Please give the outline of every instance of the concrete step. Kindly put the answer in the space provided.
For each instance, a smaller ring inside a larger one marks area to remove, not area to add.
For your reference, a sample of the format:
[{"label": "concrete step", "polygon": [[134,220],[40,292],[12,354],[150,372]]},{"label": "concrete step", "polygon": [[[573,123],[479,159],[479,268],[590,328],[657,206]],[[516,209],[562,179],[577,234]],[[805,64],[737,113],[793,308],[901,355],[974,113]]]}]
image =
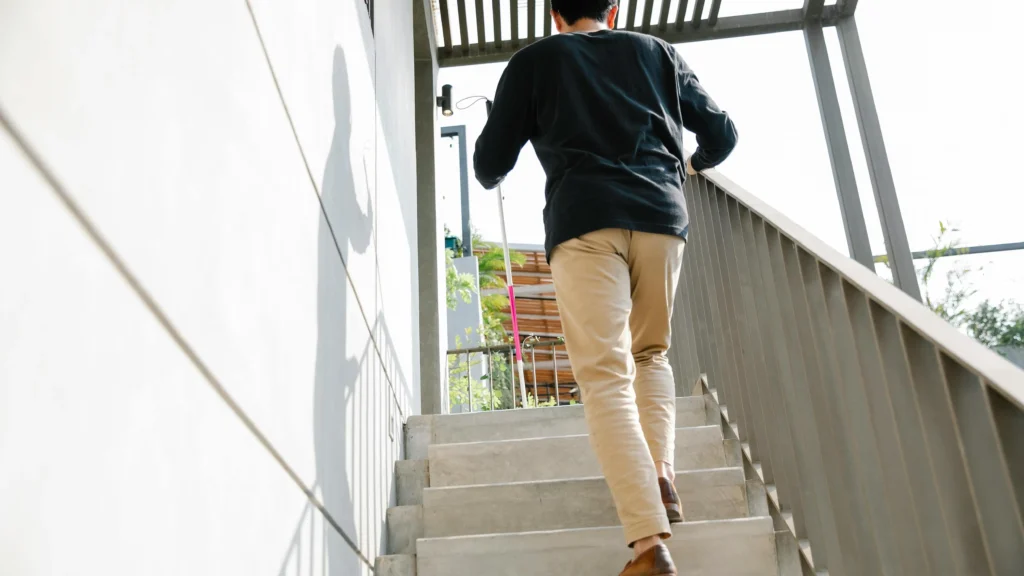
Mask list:
[{"label": "concrete step", "polygon": [[375,563],[375,576],[416,576],[416,558],[412,555],[388,555],[377,557]]},{"label": "concrete step", "polygon": [[[406,459],[426,459],[428,445],[436,444],[462,443],[576,435],[586,434],[587,430],[582,405],[573,406],[485,412],[466,414],[431,416],[413,416],[409,418],[406,429],[407,436]],[[677,427],[681,428],[708,424],[705,414],[705,402],[702,396],[677,398]]]},{"label": "concrete step", "polygon": [[423,491],[429,484],[428,461],[424,460],[401,460],[396,462],[395,470],[398,506],[421,505]]},{"label": "concrete step", "polygon": [[[437,444],[428,447],[430,487],[461,486],[596,477],[603,475],[586,435],[558,437],[459,444]],[[676,469],[681,471],[726,467],[721,426],[702,426],[676,429]]]},{"label": "concrete step", "polygon": [[[617,574],[632,556],[625,544],[621,528],[589,528],[558,531],[421,539],[418,544],[417,568],[419,576],[592,576]],[[681,575],[776,576],[774,534],[771,519],[766,517],[689,523],[673,526],[674,537],[667,542]]]},{"label": "concrete step", "polygon": [[[440,537],[614,526],[619,524],[614,502],[604,478],[593,478],[441,488],[429,488],[424,491],[422,521],[425,537]],[[744,517],[747,513],[745,482],[742,468],[722,468],[679,472],[675,481],[687,521],[715,520]]]},{"label": "concrete step", "polygon": [[416,505],[414,506],[400,506],[392,507],[387,510],[386,523],[388,537],[387,548],[388,554],[399,555],[416,555],[416,543],[425,533],[423,522],[423,506]]}]

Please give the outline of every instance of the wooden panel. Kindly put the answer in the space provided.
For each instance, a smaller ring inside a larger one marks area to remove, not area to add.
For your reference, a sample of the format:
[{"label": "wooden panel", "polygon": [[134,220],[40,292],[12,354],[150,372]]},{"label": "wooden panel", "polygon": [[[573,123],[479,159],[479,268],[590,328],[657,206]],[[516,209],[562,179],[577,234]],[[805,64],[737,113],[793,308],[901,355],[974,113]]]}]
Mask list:
[{"label": "wooden panel", "polygon": [[[564,334],[560,319],[544,320],[535,320],[519,319],[519,332],[526,334],[536,333],[543,334],[556,334],[560,335]],[[512,328],[511,320],[503,322],[506,331],[511,332]]]},{"label": "wooden panel", "polygon": [[559,314],[556,301],[552,300],[547,300],[529,299],[517,297],[516,300],[517,308],[517,312],[521,314],[538,315],[558,317]]}]

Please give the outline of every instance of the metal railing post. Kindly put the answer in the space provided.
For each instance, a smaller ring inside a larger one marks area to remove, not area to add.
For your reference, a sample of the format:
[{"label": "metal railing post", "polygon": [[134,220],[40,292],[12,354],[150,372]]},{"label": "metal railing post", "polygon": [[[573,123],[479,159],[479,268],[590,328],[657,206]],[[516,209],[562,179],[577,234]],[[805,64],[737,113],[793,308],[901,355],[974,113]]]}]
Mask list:
[{"label": "metal railing post", "polygon": [[535,408],[538,403],[538,384],[537,379],[536,356],[536,348],[534,345],[531,349],[532,372],[533,378],[534,400]]},{"label": "metal railing post", "polygon": [[488,370],[487,375],[490,404],[490,410],[494,412],[494,397],[493,366],[490,349],[489,347],[485,352],[487,358]]},{"label": "metal railing post", "polygon": [[844,257],[776,211],[715,172],[687,179],[685,191],[692,229],[685,252],[674,328],[679,349],[670,360],[684,372],[706,373],[728,422],[725,434],[739,435],[747,478],[763,482],[769,498],[769,510],[786,546],[793,546],[804,572],[841,575],[938,573],[1017,574],[1024,563],[1024,442],[1024,373],[979,345],[854,261]]},{"label": "metal railing post", "polygon": [[472,413],[473,411],[473,399],[472,378],[471,359],[471,355],[468,351],[466,354],[466,371],[467,379],[468,401],[469,412]]},{"label": "metal railing post", "polygon": [[556,400],[556,406],[560,406],[560,395],[559,384],[558,369],[556,344],[552,344],[552,354],[553,366],[554,380]]}]

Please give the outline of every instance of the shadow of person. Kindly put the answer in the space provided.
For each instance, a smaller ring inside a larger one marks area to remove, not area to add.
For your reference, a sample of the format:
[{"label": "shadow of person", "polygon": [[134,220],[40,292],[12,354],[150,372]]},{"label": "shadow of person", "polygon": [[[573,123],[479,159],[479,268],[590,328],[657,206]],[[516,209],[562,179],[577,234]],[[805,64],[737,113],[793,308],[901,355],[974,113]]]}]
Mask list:
[{"label": "shadow of person", "polygon": [[[352,253],[365,254],[371,242],[373,215],[371,201],[366,201],[367,211],[363,212],[357,199],[357,182],[352,169],[351,144],[352,133],[351,96],[345,55],[340,47],[335,49],[333,63],[333,92],[335,127],[322,181],[321,200],[329,221],[321,214],[318,237],[318,283],[317,296],[318,328],[313,415],[317,483],[320,487],[324,505],[351,541],[359,542],[350,478],[346,466],[352,433],[347,415],[364,367],[364,358],[347,356],[346,331],[350,322],[362,325],[357,308],[348,309],[350,290],[341,258],[348,262]],[[333,576],[355,576],[364,572],[363,562],[341,535],[331,534],[327,538],[328,575]],[[325,528],[329,533],[333,528],[328,524]],[[360,177],[360,186],[366,182]]]}]

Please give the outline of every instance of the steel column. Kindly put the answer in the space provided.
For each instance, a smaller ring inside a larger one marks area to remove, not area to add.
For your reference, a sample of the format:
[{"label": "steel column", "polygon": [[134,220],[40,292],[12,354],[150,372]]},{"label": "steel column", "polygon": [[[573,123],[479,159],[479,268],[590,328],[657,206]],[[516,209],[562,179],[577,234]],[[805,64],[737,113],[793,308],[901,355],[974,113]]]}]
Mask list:
[{"label": "steel column", "polygon": [[463,252],[463,256],[467,257],[472,255],[472,231],[470,215],[470,205],[468,171],[468,158],[466,138],[466,130],[464,125],[444,127],[441,130],[441,137],[457,138],[459,142],[460,186],[462,218]]},{"label": "steel column", "polygon": [[820,24],[809,24],[803,29],[820,111],[848,244],[852,258],[874,271],[874,264],[862,209],[857,188],[852,162],[822,27]]},{"label": "steel column", "polygon": [[918,301],[922,299],[897,196],[890,166],[855,20],[852,16],[841,21],[837,26],[841,48],[855,108],[863,146],[883,232],[884,240],[895,285]]},{"label": "steel column", "polygon": [[417,198],[416,210],[417,218],[416,248],[419,277],[418,284],[420,410],[421,414],[439,414],[447,412],[447,348],[442,335],[447,334],[446,317],[444,259],[442,226],[435,177],[435,145],[437,141],[437,42],[429,0],[421,0],[414,8],[414,26],[413,30],[415,83],[416,194]]}]

